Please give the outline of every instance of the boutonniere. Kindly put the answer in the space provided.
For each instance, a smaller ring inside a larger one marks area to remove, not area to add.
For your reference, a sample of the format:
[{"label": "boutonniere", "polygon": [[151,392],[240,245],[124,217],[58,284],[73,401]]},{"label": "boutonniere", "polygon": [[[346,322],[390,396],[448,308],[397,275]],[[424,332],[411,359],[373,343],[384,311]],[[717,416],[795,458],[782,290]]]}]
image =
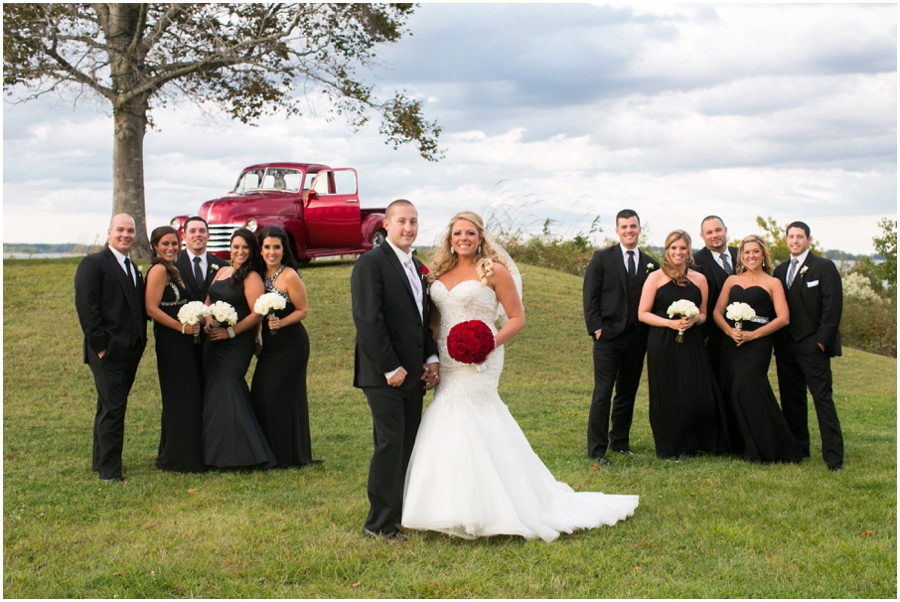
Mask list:
[{"label": "boutonniere", "polygon": [[804,266],[800,269],[799,274],[800,276],[804,275],[808,270],[808,266]]},{"label": "boutonniere", "polygon": [[654,270],[654,265],[651,263],[647,263],[646,266],[646,273],[649,273]]},{"label": "boutonniere", "polygon": [[430,272],[428,268],[423,264],[422,264],[418,267],[420,267],[420,271],[423,277],[428,275]]},{"label": "boutonniere", "polygon": [[135,266],[137,267],[138,272],[143,273],[143,266],[139,265]]},{"label": "boutonniere", "polygon": [[219,269],[219,265],[214,263],[211,263],[209,267],[209,268],[211,272],[215,272]]}]

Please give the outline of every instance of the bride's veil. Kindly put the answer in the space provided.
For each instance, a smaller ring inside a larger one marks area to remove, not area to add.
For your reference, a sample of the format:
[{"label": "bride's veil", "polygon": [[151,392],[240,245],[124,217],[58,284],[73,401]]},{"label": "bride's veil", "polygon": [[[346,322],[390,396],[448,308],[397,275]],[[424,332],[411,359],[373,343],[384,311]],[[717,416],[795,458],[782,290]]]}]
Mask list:
[{"label": "bride's veil", "polygon": [[[520,299],[522,299],[523,293],[523,287],[521,274],[516,264],[502,246],[498,244],[495,240],[491,239],[490,243],[492,247],[504,260],[508,266],[509,271],[513,278]],[[502,304],[498,304],[497,316],[495,320],[499,321],[501,326],[507,322],[508,318]]]}]

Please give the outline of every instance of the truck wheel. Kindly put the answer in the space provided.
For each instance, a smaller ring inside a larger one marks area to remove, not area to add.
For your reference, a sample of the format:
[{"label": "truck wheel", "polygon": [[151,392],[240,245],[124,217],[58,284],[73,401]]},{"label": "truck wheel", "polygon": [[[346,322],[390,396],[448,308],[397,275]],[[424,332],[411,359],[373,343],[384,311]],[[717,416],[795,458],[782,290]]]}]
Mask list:
[{"label": "truck wheel", "polygon": [[371,242],[373,248],[381,245],[385,241],[386,237],[386,233],[384,229],[379,229],[373,234]]}]

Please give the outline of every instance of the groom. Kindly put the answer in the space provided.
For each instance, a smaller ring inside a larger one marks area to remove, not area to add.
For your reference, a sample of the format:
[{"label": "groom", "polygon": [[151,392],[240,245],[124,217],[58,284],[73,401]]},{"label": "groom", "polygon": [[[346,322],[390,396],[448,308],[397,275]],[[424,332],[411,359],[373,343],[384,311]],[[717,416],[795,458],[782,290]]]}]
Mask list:
[{"label": "groom", "polygon": [[401,521],[405,476],[422,413],[424,391],[435,386],[439,380],[437,350],[429,325],[427,284],[422,264],[412,256],[411,247],[417,236],[418,218],[416,208],[407,200],[396,200],[387,207],[383,224],[388,236],[385,242],[361,256],[354,267],[351,278],[352,313],[356,327],[354,386],[361,388],[366,396],[373,418],[374,451],[370,465],[368,488],[370,511],[364,527],[367,534],[389,540],[405,540],[405,535],[396,527]]}]

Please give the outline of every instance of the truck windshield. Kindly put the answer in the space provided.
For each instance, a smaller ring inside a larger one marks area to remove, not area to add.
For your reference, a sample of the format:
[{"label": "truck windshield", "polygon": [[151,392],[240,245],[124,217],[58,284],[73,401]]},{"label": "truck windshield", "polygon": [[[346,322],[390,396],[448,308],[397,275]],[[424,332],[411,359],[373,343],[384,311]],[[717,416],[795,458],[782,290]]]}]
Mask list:
[{"label": "truck windshield", "polygon": [[243,194],[261,191],[281,191],[295,193],[300,190],[303,180],[303,172],[295,169],[277,168],[260,168],[243,172],[235,188],[236,193]]}]

